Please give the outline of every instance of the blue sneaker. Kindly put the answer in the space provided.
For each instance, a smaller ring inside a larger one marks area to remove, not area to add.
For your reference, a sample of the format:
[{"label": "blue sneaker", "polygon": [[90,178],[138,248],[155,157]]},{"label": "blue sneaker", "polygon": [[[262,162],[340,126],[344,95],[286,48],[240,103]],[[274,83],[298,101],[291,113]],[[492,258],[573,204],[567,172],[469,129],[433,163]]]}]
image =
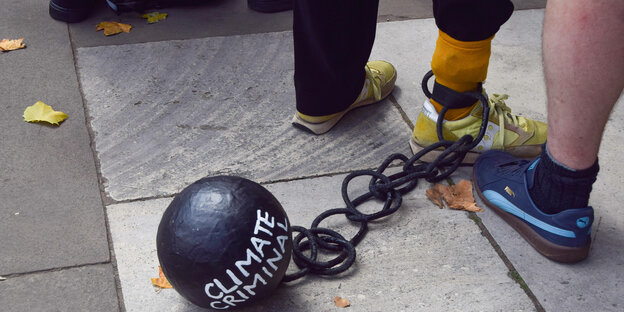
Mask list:
[{"label": "blue sneaker", "polygon": [[483,200],[487,206],[493,210],[526,239],[539,253],[554,261],[570,263],[581,261],[588,256],[591,242],[591,226],[594,218],[593,207],[567,209],[557,214],[545,214],[535,204],[530,196],[529,190],[533,185],[536,165],[539,163],[540,157],[531,161],[517,158],[501,151],[489,151],[482,154],[474,164],[473,179],[477,193]]}]

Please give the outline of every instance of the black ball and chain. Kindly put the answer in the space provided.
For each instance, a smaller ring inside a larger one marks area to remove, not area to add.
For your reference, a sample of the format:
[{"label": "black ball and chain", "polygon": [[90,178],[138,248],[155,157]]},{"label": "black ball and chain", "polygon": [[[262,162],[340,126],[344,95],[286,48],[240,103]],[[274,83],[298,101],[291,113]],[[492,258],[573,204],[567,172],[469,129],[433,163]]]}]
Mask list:
[{"label": "black ball and chain", "polygon": [[[308,274],[335,275],[348,270],[356,258],[356,247],[368,232],[368,223],[395,213],[401,207],[403,195],[413,190],[421,179],[434,183],[447,178],[460,166],[465,156],[484,136],[489,114],[488,99],[479,85],[478,91],[459,94],[435,83],[433,95],[427,90],[427,82],[433,75],[430,71],[423,80],[423,89],[426,96],[442,103],[473,103],[481,100],[483,108],[483,121],[477,139],[467,135],[454,142],[443,139],[442,132],[443,116],[450,107],[444,107],[437,120],[438,142],[409,157],[399,153],[390,155],[377,170],[361,170],[350,173],[342,182],[342,196],[346,207],[326,210],[314,219],[309,229],[299,226],[291,226],[283,207],[272,194],[259,184],[239,177],[221,176],[204,178],[190,185],[174,198],[163,214],[156,237],[158,258],[166,277],[181,295],[198,306],[218,310],[241,308],[270,295],[281,282],[290,282]],[[319,226],[322,221],[333,215],[344,215],[349,220],[359,224],[359,229],[353,237],[347,238],[333,230]],[[348,195],[349,182],[358,177],[370,177],[368,192],[354,198]],[[369,200],[383,201],[383,207],[374,213],[364,213],[357,208]],[[445,149],[434,161],[429,163],[420,160],[422,156],[436,149]],[[389,175],[383,173],[395,162],[403,163],[402,171]],[[317,259],[322,252],[338,254],[325,262]],[[291,274],[286,274],[291,257],[299,270]],[[292,232],[299,233],[293,238]]]},{"label": "black ball and chain", "polygon": [[[327,275],[334,275],[344,272],[356,261],[356,246],[361,242],[368,230],[368,223],[394,213],[401,207],[402,196],[415,188],[421,178],[428,182],[435,183],[446,179],[460,166],[466,154],[478,144],[485,134],[490,110],[487,96],[480,85],[477,91],[463,93],[459,94],[436,83],[433,95],[428,89],[427,82],[434,74],[430,71],[425,76],[422,83],[423,90],[427,98],[446,97],[462,98],[463,102],[482,102],[482,123],[477,138],[466,135],[455,141],[444,140],[442,126],[445,114],[450,107],[445,106],[438,115],[437,126],[438,142],[427,147],[411,157],[398,153],[390,155],[376,170],[361,170],[350,173],[343,181],[341,191],[346,207],[327,210],[314,219],[309,229],[299,226],[291,226],[292,231],[300,233],[293,238],[293,248],[292,259],[299,269],[297,272],[285,275],[281,282],[291,282],[308,274]],[[343,214],[348,220],[359,223],[359,231],[348,240],[337,232],[330,229],[319,227],[320,223],[328,217]],[[370,176],[368,192],[353,199],[349,197],[348,190],[349,184],[354,178]],[[365,202],[376,199],[384,202],[382,208],[374,213],[363,213],[356,208]],[[425,154],[440,148],[445,149],[434,161],[428,163],[420,160]],[[390,165],[398,161],[403,164],[402,171],[388,176],[384,174]],[[318,257],[321,250],[339,254],[329,261],[319,261]]]}]

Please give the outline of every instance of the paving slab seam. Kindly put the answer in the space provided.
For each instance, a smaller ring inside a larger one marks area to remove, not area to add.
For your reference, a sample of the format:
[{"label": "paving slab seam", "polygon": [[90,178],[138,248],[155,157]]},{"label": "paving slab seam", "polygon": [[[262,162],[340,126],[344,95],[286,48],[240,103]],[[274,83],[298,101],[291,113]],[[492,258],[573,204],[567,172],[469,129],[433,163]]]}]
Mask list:
[{"label": "paving slab seam", "polygon": [[95,266],[112,264],[110,261],[103,261],[101,262],[87,263],[69,266],[54,268],[39,270],[25,272],[13,273],[2,275],[2,278],[8,279],[20,277],[29,275],[45,273],[57,272],[74,269]]},{"label": "paving slab seam", "polygon": [[[298,181],[302,180],[318,178],[325,177],[331,177],[340,175],[349,174],[355,171],[364,170],[377,170],[378,167],[371,167],[367,168],[357,168],[344,171],[337,171],[329,173],[323,174],[311,175],[291,178],[271,180],[265,181],[258,184],[265,185],[269,185],[279,183]],[[388,168],[400,167],[400,165],[390,165]],[[380,165],[384,159],[380,159],[379,163]]]},{"label": "paving slab seam", "polygon": [[104,216],[108,242],[109,244],[110,262],[113,268],[115,284],[116,291],[118,302],[119,302],[120,312],[126,312],[121,283],[116,258],[112,237],[112,234],[110,228],[110,224],[108,214],[105,212]]},{"label": "paving slab seam", "polygon": [[85,116],[85,125],[89,136],[91,149],[96,171],[104,216],[107,240],[110,258],[108,263],[112,265],[113,269],[116,293],[119,305],[120,312],[126,312],[124,301],[114,248],[110,228],[108,215],[105,210],[105,207],[110,204],[104,189],[104,184],[105,180],[101,173],[101,165],[97,155],[93,130],[90,121],[92,120],[85,102],[85,97],[80,79],[78,73],[76,53],[77,49],[74,42],[69,24],[67,24],[67,29],[72,52],[73,62],[79,91],[81,98]]},{"label": "paving slab seam", "polygon": [[[257,32],[234,34],[226,34],[210,35],[179,39],[175,38],[153,40],[130,42],[123,43],[105,44],[94,45],[76,46],[72,41],[72,45],[74,50],[81,49],[91,49],[103,47],[110,47],[108,48],[146,44],[162,43],[183,42],[193,40],[197,40],[213,38],[218,38],[241,37],[259,35],[267,34],[271,34],[292,33],[292,29],[288,29],[284,30],[270,31],[261,32]],[[292,87],[294,88],[294,83]]]},{"label": "paving slab seam", "polygon": [[595,245],[595,242],[599,232],[602,221],[602,216],[599,216],[595,225],[594,224],[595,230],[595,231],[592,236],[591,246],[590,248],[590,252],[592,251]]},{"label": "paving slab seam", "polygon": [[[270,185],[280,183],[299,181],[308,179],[312,179],[326,177],[330,177],[347,174],[360,170],[376,170],[378,167],[370,167],[372,168],[354,169],[346,171],[340,171],[323,174],[304,176],[284,179],[272,180],[267,181],[259,182],[260,185]],[[161,195],[144,197],[122,200],[114,200],[109,198],[110,203],[107,203],[106,206],[139,202],[161,199],[172,198],[178,195],[181,192],[174,192],[176,193]],[[389,169],[401,167],[401,164],[387,166]]]},{"label": "paving slab seam", "polygon": [[[503,251],[480,218],[475,212],[469,212],[465,215],[474,222],[479,227],[481,235],[485,237],[506,266],[509,271],[508,276],[517,283],[520,287],[531,300],[535,306],[537,312],[544,312],[545,310],[537,298],[523,279],[520,274]],[[445,179],[449,185],[454,185],[456,184],[452,177]]]},{"label": "paving slab seam", "polygon": [[98,180],[98,186],[100,190],[100,194],[103,202],[103,205],[106,206],[114,203],[106,194],[104,187],[106,180],[102,175],[101,170],[101,164],[97,155],[96,145],[95,140],[95,136],[91,124],[93,117],[89,114],[89,110],[85,102],[85,97],[77,66],[77,48],[74,42],[71,29],[68,24],[68,30],[69,40],[71,45],[73,57],[74,69],[75,70],[78,84],[78,88],[82,99],[82,103],[85,114],[85,122],[87,130],[90,140],[90,147],[92,151],[93,156]]},{"label": "paving slab seam", "polygon": [[400,114],[402,118],[408,126],[410,131],[414,128],[414,124],[413,123],[409,118],[407,114],[402,108],[392,93],[387,99],[391,102],[395,109],[397,109]]},{"label": "paving slab seam", "polygon": [[489,242],[495,251],[501,259],[509,271],[509,277],[515,281],[524,291],[534,304],[537,312],[544,312],[546,311],[530,288],[524,281],[517,270],[496,241],[487,228],[483,223],[481,219],[477,214],[473,212],[467,213],[467,217],[473,221],[479,228],[481,232],[481,235],[485,237]]}]

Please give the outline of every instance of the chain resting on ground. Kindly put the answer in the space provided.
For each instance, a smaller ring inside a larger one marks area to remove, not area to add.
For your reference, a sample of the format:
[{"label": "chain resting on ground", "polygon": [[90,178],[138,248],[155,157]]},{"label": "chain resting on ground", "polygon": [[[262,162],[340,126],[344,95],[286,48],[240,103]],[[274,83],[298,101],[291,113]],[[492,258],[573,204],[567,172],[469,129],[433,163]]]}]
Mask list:
[{"label": "chain resting on ground", "polygon": [[[483,119],[477,139],[467,134],[456,141],[444,140],[442,136],[442,124],[447,107],[440,112],[437,122],[437,130],[440,141],[429,146],[411,157],[399,153],[393,154],[386,158],[377,170],[361,170],[350,173],[342,182],[342,195],[346,208],[330,209],[320,214],[312,223],[309,229],[299,226],[292,226],[292,230],[299,233],[293,239],[293,260],[299,271],[285,275],[282,282],[291,282],[308,274],[327,275],[336,275],[349,269],[356,259],[356,246],[361,242],[368,230],[368,223],[394,213],[401,207],[402,196],[417,187],[419,180],[423,179],[431,183],[439,182],[450,176],[461,164],[466,154],[478,144],[484,136],[490,112],[487,96],[479,84],[478,91],[463,93],[474,97],[475,101],[480,101],[483,108]],[[330,229],[319,227],[320,223],[327,218],[339,214],[344,214],[347,219],[360,224],[358,232],[348,240],[337,232]],[[354,199],[350,198],[348,192],[349,183],[356,177],[370,176],[368,192]],[[370,200],[379,200],[384,202],[380,211],[367,214],[357,210],[358,206]],[[439,148],[444,148],[444,152],[431,162],[420,161],[421,156]],[[503,101],[506,96],[497,96],[495,106],[500,117],[508,110]],[[388,176],[383,173],[396,161],[403,163],[402,171]],[[321,250],[339,254],[329,261],[319,261],[318,257]],[[432,75],[431,71],[424,77],[422,85],[426,96],[430,97],[426,82]]]}]

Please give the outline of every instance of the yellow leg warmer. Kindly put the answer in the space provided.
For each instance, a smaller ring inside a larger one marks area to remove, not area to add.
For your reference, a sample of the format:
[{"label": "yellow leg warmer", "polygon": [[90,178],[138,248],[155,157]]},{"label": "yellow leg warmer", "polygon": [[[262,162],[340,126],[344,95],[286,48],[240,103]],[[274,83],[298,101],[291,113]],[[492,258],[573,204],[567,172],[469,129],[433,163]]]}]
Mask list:
[{"label": "yellow leg warmer", "polygon": [[[484,40],[478,41],[461,41],[454,39],[440,30],[431,65],[436,81],[441,84],[449,88],[459,92],[464,92],[474,90],[477,88],[479,82],[485,81],[488,67],[491,50],[491,43],[493,36]],[[449,109],[445,116],[445,120],[457,120],[465,117],[472,111],[473,107],[465,107],[467,108]],[[439,113],[442,110],[443,106],[432,100],[431,101]]]}]

